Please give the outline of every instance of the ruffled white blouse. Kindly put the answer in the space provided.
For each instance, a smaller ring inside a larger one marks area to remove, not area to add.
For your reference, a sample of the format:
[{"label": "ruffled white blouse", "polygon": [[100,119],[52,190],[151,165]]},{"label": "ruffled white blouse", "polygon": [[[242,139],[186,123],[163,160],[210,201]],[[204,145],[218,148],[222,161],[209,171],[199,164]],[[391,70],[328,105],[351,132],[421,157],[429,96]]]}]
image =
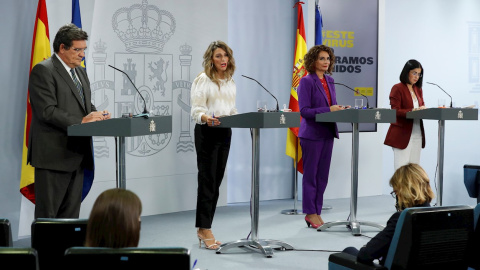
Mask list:
[{"label": "ruffled white blouse", "polygon": [[199,124],[204,124],[206,123],[201,121],[202,115],[206,114],[210,116],[215,116],[215,117],[232,115],[237,114],[237,110],[235,106],[236,90],[236,86],[233,78],[228,80],[220,80],[220,88],[204,73],[202,73],[196,77],[191,88],[191,116],[194,121]]}]

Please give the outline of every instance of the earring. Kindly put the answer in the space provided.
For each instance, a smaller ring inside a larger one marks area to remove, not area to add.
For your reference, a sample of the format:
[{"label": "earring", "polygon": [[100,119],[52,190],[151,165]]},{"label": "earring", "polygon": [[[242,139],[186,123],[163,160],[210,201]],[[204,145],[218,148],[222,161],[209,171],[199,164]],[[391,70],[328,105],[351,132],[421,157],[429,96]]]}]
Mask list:
[{"label": "earring", "polygon": [[213,63],[211,63],[211,68],[213,68]]}]

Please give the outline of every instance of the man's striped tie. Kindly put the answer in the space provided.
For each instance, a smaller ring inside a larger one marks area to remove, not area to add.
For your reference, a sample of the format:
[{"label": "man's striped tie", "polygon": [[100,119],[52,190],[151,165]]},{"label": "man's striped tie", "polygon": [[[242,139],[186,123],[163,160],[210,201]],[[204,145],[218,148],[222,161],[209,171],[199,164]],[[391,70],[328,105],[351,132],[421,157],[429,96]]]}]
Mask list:
[{"label": "man's striped tie", "polygon": [[73,68],[70,71],[72,75],[73,81],[75,85],[76,86],[78,91],[83,104],[85,107],[85,100],[83,90],[83,88],[78,79]]}]

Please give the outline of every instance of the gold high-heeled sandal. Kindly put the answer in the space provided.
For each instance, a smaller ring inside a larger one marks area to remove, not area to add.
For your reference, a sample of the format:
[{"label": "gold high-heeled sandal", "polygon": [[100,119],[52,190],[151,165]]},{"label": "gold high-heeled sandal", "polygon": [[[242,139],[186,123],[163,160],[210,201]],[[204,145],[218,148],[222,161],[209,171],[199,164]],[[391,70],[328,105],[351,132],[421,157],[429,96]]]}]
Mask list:
[{"label": "gold high-heeled sandal", "polygon": [[202,245],[202,241],[204,244],[206,249],[213,250],[219,249],[218,248],[218,244],[216,244],[216,242],[212,243],[214,244],[209,245],[208,246],[207,241],[215,241],[215,240],[216,239],[212,238],[207,239],[203,238],[199,235],[197,235],[197,236],[199,240],[199,247],[200,249]]},{"label": "gold high-heeled sandal", "polygon": [[[197,236],[199,240],[199,247],[201,247],[202,240],[205,245],[205,248],[208,249],[214,250],[218,248],[212,248],[212,247],[221,245],[222,244],[220,241],[216,241],[216,240],[213,235],[213,234],[210,229],[202,229],[202,231],[210,231],[211,235],[212,233],[212,238],[205,238],[206,236],[201,235],[199,231],[200,231],[200,228],[197,228]],[[210,245],[207,244],[206,241],[212,241],[213,239],[214,243]]]}]

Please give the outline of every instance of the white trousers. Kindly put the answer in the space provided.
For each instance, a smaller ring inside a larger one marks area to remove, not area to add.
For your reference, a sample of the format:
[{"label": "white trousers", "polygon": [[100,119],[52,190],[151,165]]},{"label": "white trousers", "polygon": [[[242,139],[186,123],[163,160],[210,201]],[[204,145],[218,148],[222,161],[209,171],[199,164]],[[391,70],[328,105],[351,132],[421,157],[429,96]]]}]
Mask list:
[{"label": "white trousers", "polygon": [[411,136],[409,143],[405,149],[392,148],[394,153],[394,167],[395,171],[402,166],[406,165],[409,163],[414,163],[419,164],[420,162],[420,157],[422,146],[422,137],[417,137]]}]

